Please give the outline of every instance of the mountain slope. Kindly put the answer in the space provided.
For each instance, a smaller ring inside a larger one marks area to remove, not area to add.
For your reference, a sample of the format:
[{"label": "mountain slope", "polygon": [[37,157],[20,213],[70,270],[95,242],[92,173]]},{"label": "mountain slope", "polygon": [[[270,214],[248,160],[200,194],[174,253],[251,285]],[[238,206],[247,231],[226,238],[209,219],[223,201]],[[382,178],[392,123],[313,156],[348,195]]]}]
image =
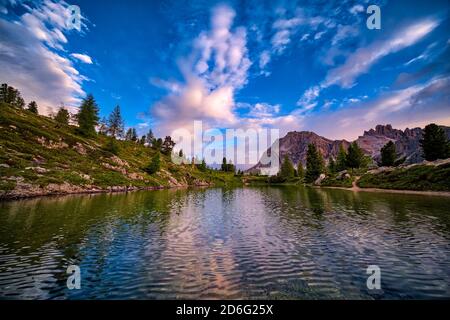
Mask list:
[{"label": "mountain slope", "polygon": [[143,171],[156,151],[151,148],[129,141],[118,141],[119,150],[117,155],[111,154],[105,147],[108,137],[101,135],[93,139],[84,138],[76,134],[76,127],[61,125],[49,118],[37,115],[27,111],[13,108],[5,104],[0,104],[0,198],[9,198],[35,196],[39,195],[71,193],[132,190],[142,188],[154,188],[235,183],[237,179],[233,175],[214,171],[202,172],[192,165],[174,165],[168,156],[161,155],[161,170],[154,174],[150,175]]},{"label": "mountain slope", "polygon": [[[320,152],[321,152],[325,159],[329,159],[331,157],[336,158],[340,145],[343,145],[346,150],[350,144],[347,140],[331,140],[318,135],[313,132],[305,131],[298,132],[294,131],[295,132],[290,132],[284,137],[279,140],[279,144],[280,162],[286,154],[296,166],[300,162],[304,165],[306,165],[306,155],[309,143],[314,143]],[[256,172],[265,167],[260,162],[253,167],[247,170],[249,172]],[[271,155],[272,147],[266,151]]]},{"label": "mountain slope", "polygon": [[[378,125],[374,128],[364,132],[362,136],[358,137],[356,141],[366,154],[369,155],[376,161],[380,160],[380,153],[381,149],[387,142],[391,141],[395,142],[398,158],[405,158],[405,163],[409,164],[416,163],[423,161],[422,153],[420,145],[420,140],[422,139],[423,129],[419,128],[401,130],[395,129],[390,125]],[[300,131],[289,132],[285,137],[279,139],[280,162],[286,154],[295,165],[300,161],[305,165],[306,161],[307,145],[311,143],[315,144],[322,154],[327,162],[330,157],[336,158],[341,143],[346,150],[351,142],[344,140],[331,140],[318,135],[313,132]],[[260,163],[246,171],[255,173],[265,166]],[[450,139],[450,127],[442,126],[448,138]],[[270,154],[272,147],[267,150]]]}]

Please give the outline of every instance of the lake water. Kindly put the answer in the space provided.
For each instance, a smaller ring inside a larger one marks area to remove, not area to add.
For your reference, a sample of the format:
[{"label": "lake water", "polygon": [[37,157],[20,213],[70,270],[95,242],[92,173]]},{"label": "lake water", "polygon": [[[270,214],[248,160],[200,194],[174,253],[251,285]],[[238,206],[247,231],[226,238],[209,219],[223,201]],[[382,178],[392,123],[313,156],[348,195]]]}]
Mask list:
[{"label": "lake water", "polygon": [[[44,198],[0,203],[0,299],[217,299],[259,298],[264,299],[377,299],[450,298],[450,198],[382,193],[355,193],[343,190],[290,187],[248,187],[228,189],[218,188],[135,192],[126,194],[105,194]],[[65,271],[69,265],[79,265],[81,272],[81,290],[69,290],[66,284],[68,276]],[[369,290],[366,286],[368,265],[378,265],[381,272],[381,290]]]}]

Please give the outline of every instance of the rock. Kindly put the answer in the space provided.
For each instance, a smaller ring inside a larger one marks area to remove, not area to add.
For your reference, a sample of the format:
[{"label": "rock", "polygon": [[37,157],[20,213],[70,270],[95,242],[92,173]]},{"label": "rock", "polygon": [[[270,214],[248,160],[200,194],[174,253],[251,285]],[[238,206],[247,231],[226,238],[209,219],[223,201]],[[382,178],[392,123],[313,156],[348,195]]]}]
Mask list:
[{"label": "rock", "polygon": [[50,170],[40,167],[26,167],[25,170],[33,170],[35,172],[41,174],[46,173]]},{"label": "rock", "polygon": [[7,164],[0,164],[0,167],[3,168],[9,168],[11,167]]},{"label": "rock", "polygon": [[[394,142],[400,159],[405,157],[405,164],[419,163],[423,161],[420,143],[423,133],[423,129],[419,128],[401,130],[395,129],[390,125],[378,125],[373,129],[366,131],[354,141],[363,149],[364,153],[371,156],[376,162],[381,159],[380,150],[389,140]],[[327,162],[332,156],[336,160],[340,145],[342,144],[346,150],[351,142],[344,140],[331,140],[318,135],[313,132],[303,131],[300,132],[294,131],[286,134],[283,138],[279,139],[279,157],[280,163],[286,154],[296,166],[300,161],[304,166],[306,163],[307,144],[313,143],[323,156]],[[261,163],[261,161],[245,172],[255,174],[266,172],[268,166]],[[448,139],[450,139],[450,127],[444,126],[440,126],[444,131]],[[270,154],[272,146],[264,154]],[[277,172],[272,172],[268,174],[273,174]]]},{"label": "rock", "polygon": [[320,185],[322,181],[326,178],[326,175],[324,174],[320,174],[320,176],[315,180],[314,184],[316,185]]},{"label": "rock", "polygon": [[111,165],[112,164],[106,163],[102,163],[102,166],[106,168],[114,171],[119,172],[125,175],[127,174],[127,170],[123,168]]},{"label": "rock", "polygon": [[344,171],[341,171],[337,174],[336,179],[340,180],[344,178],[346,175],[351,176],[349,175],[347,170],[342,170]]},{"label": "rock", "polygon": [[130,167],[130,166],[127,161],[123,160],[116,156],[113,156],[109,159],[111,159],[111,161],[118,165],[122,167]]},{"label": "rock", "polygon": [[42,156],[38,155],[35,155],[37,156],[34,156],[32,160],[34,164],[38,165],[41,164],[46,163],[45,157],[44,159]]},{"label": "rock", "polygon": [[63,149],[68,147],[68,144],[64,142],[60,139],[58,142],[54,142],[51,140],[47,142],[48,141],[44,138],[46,137],[39,137],[36,139],[38,143],[49,149]]},{"label": "rock", "polygon": [[87,153],[86,149],[85,148],[81,143],[77,142],[72,148],[78,153],[82,155],[86,155]]},{"label": "rock", "polygon": [[144,180],[144,177],[138,173],[128,173],[127,177],[128,175],[128,179],[129,178],[133,180]]}]

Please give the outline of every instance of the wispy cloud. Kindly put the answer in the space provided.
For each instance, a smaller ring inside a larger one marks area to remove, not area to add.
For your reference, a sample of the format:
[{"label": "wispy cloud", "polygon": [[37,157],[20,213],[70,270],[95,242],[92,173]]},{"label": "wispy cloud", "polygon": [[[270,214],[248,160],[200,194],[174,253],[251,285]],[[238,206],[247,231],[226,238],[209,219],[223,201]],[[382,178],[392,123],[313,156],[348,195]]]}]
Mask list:
[{"label": "wispy cloud", "polygon": [[[234,96],[235,92],[247,83],[248,71],[251,63],[248,57],[246,34],[246,29],[242,27],[233,28],[233,23],[235,12],[230,7],[222,5],[214,8],[212,13],[210,30],[202,32],[193,42],[193,50],[189,56],[180,60],[180,69],[183,74],[185,83],[174,86],[166,86],[169,90],[169,94],[152,107],[152,113],[160,125],[162,131],[169,132],[175,128],[191,126],[193,120],[201,119],[211,125],[219,123],[222,125],[231,124],[237,120],[233,110],[235,106]],[[164,81],[155,81],[164,84],[168,83]]]},{"label": "wispy cloud", "polygon": [[23,6],[25,13],[16,19],[8,20],[0,20],[0,41],[1,45],[0,50],[0,80],[20,89],[25,99],[38,101],[41,113],[47,113],[51,109],[57,107],[62,103],[70,107],[76,105],[85,94],[81,86],[86,79],[74,66],[64,50],[64,46],[68,41],[65,35],[69,30],[65,23],[69,13],[67,9],[68,4],[62,1],[58,3],[50,0],[44,0],[35,7]]},{"label": "wispy cloud", "polygon": [[[367,73],[374,64],[387,55],[397,52],[416,43],[431,32],[439,25],[439,21],[431,18],[413,24],[394,34],[386,40],[382,40],[376,41],[365,47],[360,48],[348,56],[345,62],[341,65],[329,70],[326,77],[321,83],[306,90],[296,104],[305,110],[312,110],[317,104],[315,99],[319,97],[321,91],[333,85],[336,85],[347,89],[353,87],[357,78],[361,75]],[[334,38],[338,37],[339,31]]]},{"label": "wispy cloud", "polygon": [[85,54],[73,53],[72,52],[71,56],[76,59],[84,63],[89,64],[93,64],[92,58],[89,56]]}]

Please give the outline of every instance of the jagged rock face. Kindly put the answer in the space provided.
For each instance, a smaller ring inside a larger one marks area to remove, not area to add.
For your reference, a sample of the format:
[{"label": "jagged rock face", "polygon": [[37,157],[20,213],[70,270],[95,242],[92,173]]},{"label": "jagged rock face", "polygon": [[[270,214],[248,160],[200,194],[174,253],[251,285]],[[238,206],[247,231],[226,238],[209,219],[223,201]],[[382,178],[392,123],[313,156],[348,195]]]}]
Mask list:
[{"label": "jagged rock face", "polygon": [[[326,161],[331,157],[336,158],[341,144],[342,144],[346,150],[350,144],[347,140],[331,140],[320,136],[312,132],[304,131],[300,132],[294,131],[295,132],[290,132],[283,138],[279,139],[280,164],[286,154],[296,166],[300,160],[305,167],[306,163],[306,156],[309,143],[313,143],[322,154]],[[247,171],[251,172],[265,167],[259,163]],[[270,154],[272,148],[269,148],[268,153]]]},{"label": "jagged rock face", "polygon": [[[381,149],[387,142],[394,141],[399,158],[406,157],[405,164],[417,163],[423,161],[422,152],[420,144],[423,133],[423,129],[419,128],[400,130],[392,128],[388,123],[387,125],[378,125],[373,129],[364,132],[356,141],[366,154],[371,156],[375,161],[379,161]],[[301,132],[294,131],[289,133],[284,137],[279,140],[280,163],[286,154],[296,166],[300,160],[305,166],[308,144],[313,143],[322,154],[327,163],[331,156],[336,159],[341,143],[346,150],[351,143],[345,140],[331,140],[320,136],[312,132],[303,131]],[[264,166],[259,163],[247,171],[252,172],[256,171]],[[446,133],[449,140],[450,138],[450,127],[441,126]],[[270,154],[271,148],[266,151]]]},{"label": "jagged rock face", "polygon": [[[373,129],[364,132],[363,136],[358,137],[356,141],[360,147],[364,150],[366,154],[370,155],[374,160],[379,161],[381,157],[381,149],[388,141],[394,141],[399,159],[405,157],[405,163],[417,163],[423,161],[422,152],[420,141],[422,139],[423,129],[419,128],[415,128],[411,129],[407,128],[404,131],[392,128],[392,126],[388,124],[389,125],[378,125]],[[450,139],[450,127],[441,126],[444,130],[448,138]]]}]

